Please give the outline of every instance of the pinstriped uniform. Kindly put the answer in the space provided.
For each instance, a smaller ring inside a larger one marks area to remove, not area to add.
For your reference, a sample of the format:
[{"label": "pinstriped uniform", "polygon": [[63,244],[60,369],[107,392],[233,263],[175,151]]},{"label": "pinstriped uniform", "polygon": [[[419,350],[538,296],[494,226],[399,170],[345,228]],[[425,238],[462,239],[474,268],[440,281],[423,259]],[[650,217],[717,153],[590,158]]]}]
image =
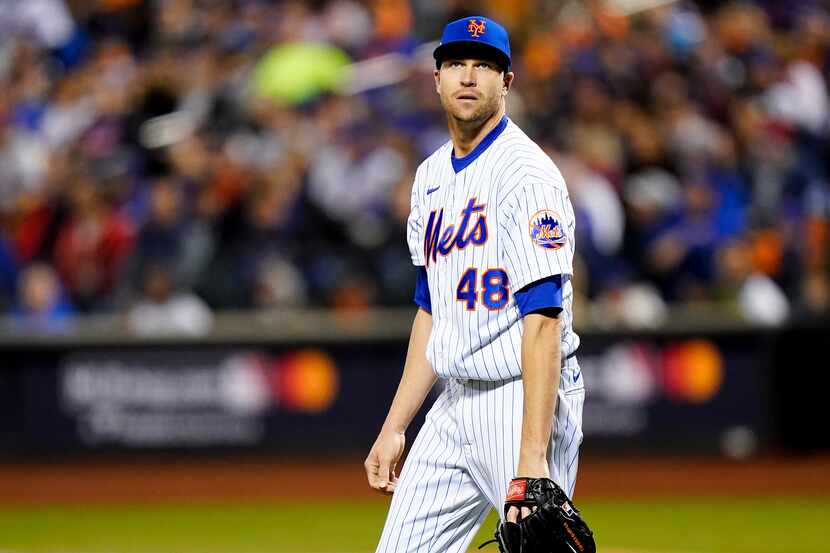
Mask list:
[{"label": "pinstriped uniform", "polygon": [[377,550],[384,553],[464,551],[490,508],[502,509],[508,483],[515,475],[520,446],[523,397],[521,374],[522,317],[513,294],[527,285],[553,275],[562,275],[562,368],[549,457],[552,479],[573,495],[580,446],[584,383],[574,354],[580,342],[572,327],[574,215],[563,177],[548,156],[507,117],[468,157],[453,161],[451,141],[441,147],[418,167],[413,187],[407,239],[415,266],[426,266],[433,325],[426,355],[437,375],[444,380],[444,389],[429,412],[405,462]]}]

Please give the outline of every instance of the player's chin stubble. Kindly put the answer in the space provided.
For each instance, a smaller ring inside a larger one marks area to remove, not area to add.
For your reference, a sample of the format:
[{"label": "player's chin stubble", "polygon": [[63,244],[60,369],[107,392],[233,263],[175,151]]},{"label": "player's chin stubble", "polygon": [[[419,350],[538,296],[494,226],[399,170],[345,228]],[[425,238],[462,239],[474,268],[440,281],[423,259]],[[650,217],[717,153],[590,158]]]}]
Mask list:
[{"label": "player's chin stubble", "polygon": [[479,101],[474,109],[466,109],[460,105],[460,101],[451,98],[447,99],[442,95],[441,100],[445,111],[456,121],[463,124],[483,123],[489,119],[499,109],[499,97],[495,96],[487,98],[483,98]]}]

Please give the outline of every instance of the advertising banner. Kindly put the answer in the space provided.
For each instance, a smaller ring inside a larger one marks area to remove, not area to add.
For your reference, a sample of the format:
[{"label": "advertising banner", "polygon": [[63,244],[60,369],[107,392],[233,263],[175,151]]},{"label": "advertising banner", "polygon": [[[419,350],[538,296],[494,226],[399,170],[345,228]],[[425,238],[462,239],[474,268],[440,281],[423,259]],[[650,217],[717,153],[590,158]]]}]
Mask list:
[{"label": "advertising banner", "polygon": [[742,336],[700,337],[636,337],[586,340],[579,357],[588,391],[583,413],[583,428],[587,446],[608,449],[692,451],[718,451],[737,457],[751,454],[769,440],[772,427],[770,388],[772,371],[770,342],[760,335],[747,334]]},{"label": "advertising banner", "polygon": [[[299,348],[258,346],[147,347],[60,349],[34,351],[7,357],[0,379],[0,454],[101,451],[238,449],[293,453],[357,453],[366,451],[383,421],[401,374],[407,344],[394,341],[374,344],[349,344]],[[771,420],[769,410],[770,342],[761,335],[747,334],[713,337],[585,336],[578,357],[588,390],[584,411],[585,447],[614,450],[723,451],[735,457],[752,453],[769,439]],[[437,385],[427,407],[441,390]],[[415,432],[424,413],[412,424]]]}]

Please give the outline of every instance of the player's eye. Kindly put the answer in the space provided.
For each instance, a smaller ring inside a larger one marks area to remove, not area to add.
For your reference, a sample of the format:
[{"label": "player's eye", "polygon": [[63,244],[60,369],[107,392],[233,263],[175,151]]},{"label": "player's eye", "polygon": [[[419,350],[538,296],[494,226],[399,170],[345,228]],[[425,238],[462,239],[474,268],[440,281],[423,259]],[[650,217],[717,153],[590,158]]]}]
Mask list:
[{"label": "player's eye", "polygon": [[450,62],[449,63],[450,67],[459,67],[463,66],[462,62],[460,61],[452,61]]}]

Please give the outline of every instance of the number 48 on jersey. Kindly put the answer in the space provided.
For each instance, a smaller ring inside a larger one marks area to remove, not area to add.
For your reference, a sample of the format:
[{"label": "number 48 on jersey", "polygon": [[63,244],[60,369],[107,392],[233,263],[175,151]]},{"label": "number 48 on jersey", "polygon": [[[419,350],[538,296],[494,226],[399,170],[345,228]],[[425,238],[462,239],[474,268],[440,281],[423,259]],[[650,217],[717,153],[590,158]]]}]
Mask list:
[{"label": "number 48 on jersey", "polygon": [[507,274],[504,270],[499,268],[489,269],[482,273],[479,287],[478,268],[469,268],[464,272],[459,281],[456,292],[456,300],[465,303],[468,311],[475,310],[479,301],[489,310],[500,310],[509,302],[509,283]]}]

